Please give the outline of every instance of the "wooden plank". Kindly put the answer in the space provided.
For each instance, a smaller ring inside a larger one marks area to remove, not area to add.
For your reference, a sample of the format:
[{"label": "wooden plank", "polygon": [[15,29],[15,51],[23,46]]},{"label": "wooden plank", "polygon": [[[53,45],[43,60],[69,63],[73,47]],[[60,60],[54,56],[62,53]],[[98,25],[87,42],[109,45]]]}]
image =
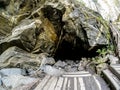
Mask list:
[{"label": "wooden plank", "polygon": [[34,90],[104,90],[101,86],[100,82],[98,81],[96,77],[92,75],[87,72],[88,73],[84,72],[80,73],[81,72],[75,72],[75,74],[72,73],[74,72],[64,75],[62,76],[64,77],[56,77],[54,76],[52,77],[48,75],[42,80]]},{"label": "wooden plank", "polygon": [[56,78],[51,82],[51,87],[50,85],[49,90],[54,90],[58,80],[58,77],[54,77]]},{"label": "wooden plank", "polygon": [[80,90],[86,90],[85,87],[85,85],[83,81],[83,78],[78,78],[79,83],[80,87]]},{"label": "wooden plank", "polygon": [[78,78],[74,77],[74,90],[77,90],[77,79]]},{"label": "wooden plank", "polygon": [[99,81],[101,88],[101,90],[110,90],[109,86],[108,85],[104,80],[103,78],[98,75],[95,75],[95,78]]},{"label": "wooden plank", "polygon": [[112,67],[120,67],[120,64],[111,64],[113,65],[109,65]]},{"label": "wooden plank", "polygon": [[116,71],[120,70],[120,68],[115,68],[115,70],[118,70]]},{"label": "wooden plank", "polygon": [[64,77],[63,89],[61,90],[67,90],[67,86],[66,88],[68,79],[67,76],[65,79]]},{"label": "wooden plank", "polygon": [[112,73],[114,73],[117,77],[118,78],[120,79],[120,75],[118,67],[115,67],[111,65],[110,67],[109,65],[109,69],[110,69]]},{"label": "wooden plank", "polygon": [[45,85],[50,78],[50,76],[49,75],[45,76],[45,78],[39,83],[41,84],[37,84],[39,85],[33,90],[43,90],[44,85]]},{"label": "wooden plank", "polygon": [[[53,76],[48,82],[43,89],[44,90],[51,90],[50,87],[51,86],[53,85],[51,84],[56,78]],[[53,88],[53,90],[54,90],[54,89]]]},{"label": "wooden plank", "polygon": [[87,77],[92,75],[90,74],[85,74],[81,75],[61,75],[64,77]]},{"label": "wooden plank", "polygon": [[69,90],[74,90],[74,78],[73,77],[71,78],[72,77],[68,77],[69,82],[70,80]]},{"label": "wooden plank", "polygon": [[100,83],[95,81],[98,81],[96,80],[95,80],[93,76],[91,76],[87,81],[89,82],[91,89],[92,90],[99,90],[99,87],[97,83]]},{"label": "wooden plank", "polygon": [[58,81],[56,85],[55,90],[61,90],[63,82],[63,77],[59,77]]},{"label": "wooden plank", "polygon": [[92,90],[91,85],[89,81],[90,80],[88,79],[92,77],[84,77],[83,80],[83,82],[85,86],[85,90]]},{"label": "wooden plank", "polygon": [[67,90],[70,90],[71,86],[70,85],[70,80],[69,78],[67,86]]},{"label": "wooden plank", "polygon": [[81,71],[77,72],[68,72],[63,75],[69,75],[67,74],[72,75],[76,75],[80,74],[78,75],[83,74],[89,74],[89,72],[85,71]]},{"label": "wooden plank", "polygon": [[119,85],[120,82],[118,78],[114,76],[116,75],[112,74],[107,68],[107,70],[103,70],[103,73],[105,78],[108,82],[109,83],[111,84],[111,88],[113,88],[113,90],[120,90],[120,83]]},{"label": "wooden plank", "polygon": [[100,82],[97,80],[95,76],[93,76],[94,79],[98,87],[98,90],[102,90]]},{"label": "wooden plank", "polygon": [[120,70],[117,71],[120,73]]}]

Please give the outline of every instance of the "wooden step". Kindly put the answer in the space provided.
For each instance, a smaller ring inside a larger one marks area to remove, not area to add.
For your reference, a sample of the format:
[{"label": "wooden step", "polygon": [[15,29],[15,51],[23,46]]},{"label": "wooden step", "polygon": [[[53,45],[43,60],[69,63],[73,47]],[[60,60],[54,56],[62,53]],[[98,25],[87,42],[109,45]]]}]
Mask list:
[{"label": "wooden step", "polygon": [[109,66],[109,68],[111,71],[111,72],[115,74],[120,81],[120,64],[113,64]]},{"label": "wooden step", "polygon": [[110,87],[113,89],[111,90],[120,90],[120,81],[110,70],[106,69],[107,70],[103,70],[104,79],[106,80],[109,85],[110,83]]},{"label": "wooden step", "polygon": [[[88,73],[88,72],[84,72],[84,71],[83,72],[76,72],[74,73],[74,72],[69,72],[69,73],[67,73],[61,77],[50,76],[48,75],[39,83],[38,86],[35,88],[35,90],[109,90],[109,88],[107,87],[107,85],[105,86],[105,84],[103,85],[104,82],[102,81],[101,83],[100,80],[96,76],[94,76]],[[105,86],[104,88],[103,86]],[[71,76],[71,75],[73,75]],[[84,76],[85,75],[85,76]]]},{"label": "wooden step", "polygon": [[68,72],[61,76],[66,77],[87,77],[92,75],[88,72],[86,71],[82,71],[78,72]]}]

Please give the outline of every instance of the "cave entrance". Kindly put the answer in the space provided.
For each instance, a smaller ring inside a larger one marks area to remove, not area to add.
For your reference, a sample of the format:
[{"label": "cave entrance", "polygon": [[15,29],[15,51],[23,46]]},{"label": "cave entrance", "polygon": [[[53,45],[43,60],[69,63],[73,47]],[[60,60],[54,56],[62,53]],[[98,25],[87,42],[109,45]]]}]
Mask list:
[{"label": "cave entrance", "polygon": [[[54,32],[56,32],[58,37],[61,35],[61,31],[63,31],[63,33],[62,38],[63,38],[60,42],[59,48],[57,50],[54,57],[57,60],[63,60],[67,59],[72,60],[79,60],[83,57],[93,57],[97,55],[96,50],[93,50],[89,52],[88,50],[89,46],[86,45],[90,45],[89,44],[87,40],[82,41],[81,39],[76,36],[76,32],[73,31],[72,33],[70,32],[66,32],[63,27],[64,27],[65,22],[63,22],[62,18],[65,11],[65,8],[62,8],[62,10],[57,9],[50,5],[48,5],[42,8],[42,10],[43,14],[46,19],[47,17],[49,21],[53,24],[56,31]],[[85,32],[81,30],[81,34],[82,32],[84,36]],[[74,38],[76,42],[74,46]],[[86,51],[85,49],[86,47]]]},{"label": "cave entrance", "polygon": [[97,50],[88,51],[83,49],[84,48],[78,47],[73,47],[73,45],[69,43],[64,41],[63,43],[62,41],[62,43],[57,51],[56,50],[55,57],[53,57],[57,60],[66,60],[64,59],[73,60],[79,60],[83,57],[89,58],[97,56],[99,54],[95,51]]}]

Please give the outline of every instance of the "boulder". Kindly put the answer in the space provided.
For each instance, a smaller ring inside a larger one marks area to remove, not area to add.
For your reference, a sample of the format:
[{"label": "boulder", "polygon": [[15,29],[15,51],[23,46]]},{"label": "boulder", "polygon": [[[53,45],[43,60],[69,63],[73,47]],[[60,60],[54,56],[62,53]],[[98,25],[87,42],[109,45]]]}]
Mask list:
[{"label": "boulder", "polygon": [[64,40],[71,43],[75,46],[74,47],[82,48],[80,49],[84,48],[85,50],[89,50],[89,51],[96,48],[97,47],[103,46],[108,44],[109,40],[107,36],[109,35],[109,32],[107,27],[108,27],[106,22],[103,19],[100,14],[85,7],[84,5],[80,4],[73,3],[69,3],[69,5],[66,4],[68,3],[62,2],[65,4],[66,10],[64,15],[63,16],[63,21],[65,22],[64,29],[66,33],[64,37],[66,39]]},{"label": "boulder", "polygon": [[[1,54],[0,59],[0,68],[7,68],[16,67],[26,69],[30,69],[28,68],[35,70],[33,69],[37,69],[38,68],[40,64],[42,59],[39,58],[39,55],[32,54],[28,53],[25,51],[19,48],[14,46],[15,47],[12,47],[8,49],[3,53]],[[13,70],[12,72],[14,72]]]},{"label": "boulder", "polygon": [[118,64],[119,62],[119,58],[113,55],[109,55],[107,56],[109,61],[110,61],[110,64]]},{"label": "boulder", "polygon": [[52,76],[60,76],[64,74],[66,72],[62,69],[58,69],[49,65],[44,65],[40,67],[40,71],[41,70],[45,73]]},{"label": "boulder", "polygon": [[63,68],[68,64],[65,62],[60,60],[58,61],[53,65],[57,68]]},{"label": "boulder", "polygon": [[5,68],[0,70],[0,74],[4,77],[4,76],[15,75],[27,75],[26,71],[22,69],[18,68]]},{"label": "boulder", "polygon": [[13,88],[15,88],[19,86],[21,86],[22,88],[22,86],[36,82],[38,82],[39,79],[25,76],[19,75],[11,75],[7,77],[3,77],[2,80],[4,86],[5,84],[5,88],[6,86],[9,90],[13,90]]},{"label": "boulder", "polygon": [[23,20],[19,25],[13,28],[13,30],[12,30],[10,35],[3,39],[2,39],[0,43],[1,47],[1,48],[5,46],[3,45],[6,45],[7,48],[5,49],[9,48],[7,46],[17,46],[25,49],[29,51],[30,51],[34,48],[36,41],[35,30],[36,28],[35,21],[31,20]]},{"label": "boulder", "polygon": [[[0,70],[1,68],[0,73],[2,73],[4,75],[16,74],[14,75],[19,74],[26,75],[26,71],[24,70],[25,68],[28,72],[29,70],[32,71],[38,69],[40,66],[45,65],[53,65],[55,62],[54,58],[48,56],[50,55],[46,53],[36,54],[32,54],[25,51],[15,46],[13,47],[11,47],[5,51],[0,55]],[[6,69],[1,69],[4,68]],[[20,69],[21,68],[23,69]]]}]

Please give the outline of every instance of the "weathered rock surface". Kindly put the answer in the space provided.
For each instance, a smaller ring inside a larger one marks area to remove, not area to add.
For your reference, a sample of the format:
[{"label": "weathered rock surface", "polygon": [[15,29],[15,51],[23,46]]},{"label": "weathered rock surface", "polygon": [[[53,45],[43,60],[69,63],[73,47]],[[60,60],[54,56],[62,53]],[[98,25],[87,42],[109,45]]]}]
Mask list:
[{"label": "weathered rock surface", "polygon": [[[4,39],[11,33],[12,29],[12,25],[10,21],[1,15],[0,16],[0,42],[4,41],[2,40]],[[2,45],[0,45],[0,54],[6,49],[8,45],[6,43],[6,46],[2,47]]]},{"label": "weathered rock surface", "polygon": [[22,69],[18,68],[4,68],[6,69],[1,69],[0,71],[0,75],[3,76],[16,75],[27,75],[26,71]]},{"label": "weathered rock surface", "polygon": [[115,64],[119,63],[119,58],[113,55],[108,55],[108,58],[110,62],[110,64]]},{"label": "weathered rock surface", "polygon": [[26,76],[27,77],[20,75],[11,75],[7,77],[3,77],[2,80],[4,86],[5,84],[5,88],[6,86],[9,90],[13,90],[13,88],[15,88],[19,86],[21,86],[22,88],[22,86],[36,82],[38,82],[39,79],[35,78],[28,77]]},{"label": "weathered rock surface", "polygon": [[30,69],[34,69],[38,67],[39,67],[40,64],[42,59],[39,58],[39,55],[36,55],[28,53],[25,51],[17,47],[12,47],[8,49],[3,53],[1,54],[0,59],[0,68],[6,68],[7,67],[8,68],[13,67],[17,67],[25,69],[29,69],[30,67]]},{"label": "weathered rock surface", "polygon": [[[73,52],[77,50],[78,51],[91,51],[98,48],[101,48],[101,46],[107,45],[109,41],[109,37],[107,25],[103,19],[100,14],[87,8],[83,5],[79,3],[76,1],[72,1],[68,0],[62,1],[60,0],[54,1],[35,1],[32,6],[33,7],[30,7],[32,0],[27,0],[29,1],[28,3],[21,1],[17,1],[11,0],[9,5],[6,7],[11,7],[12,11],[9,10],[9,8],[5,8],[10,11],[3,11],[4,14],[1,14],[5,17],[10,21],[16,25],[12,30],[11,34],[0,42],[0,46],[4,49],[3,51],[8,48],[14,45],[24,49],[30,52],[37,53],[45,52],[51,54],[49,55],[53,55],[57,53],[55,52],[58,51],[62,49],[64,50],[69,45],[68,49],[72,48],[71,53],[73,49]],[[29,9],[29,16],[23,16],[27,18],[28,19],[23,18],[20,20],[16,21],[16,23],[12,22],[13,18],[15,19],[19,18],[17,16],[26,14],[26,13]],[[16,4],[17,6],[18,4],[18,10],[14,8]],[[21,13],[17,12],[19,9]],[[12,6],[12,3],[16,3]],[[39,3],[41,6],[38,7]],[[6,46],[6,48],[3,47]]]},{"label": "weathered rock surface", "polygon": [[[54,58],[50,57],[49,58],[47,53],[35,54],[31,54],[15,46],[13,47],[12,47],[8,49],[3,53],[1,54],[0,59],[0,66],[1,70],[0,71],[0,75],[5,76],[20,74],[21,75],[33,75],[36,71],[34,70],[39,70],[40,67],[44,65],[53,65],[55,62]],[[4,69],[5,68],[7,69]],[[21,68],[23,69],[20,69]]]},{"label": "weathered rock surface", "polygon": [[64,74],[66,72],[64,70],[60,69],[58,69],[49,65],[44,65],[39,69],[41,70],[45,73],[49,75],[56,76],[60,76]]},{"label": "weathered rock surface", "polygon": [[59,68],[59,67],[63,68],[68,64],[63,61],[60,60],[58,61],[53,65],[57,68]]},{"label": "weathered rock surface", "polygon": [[64,28],[66,33],[65,38],[65,40],[71,43],[72,42],[75,46],[73,47],[83,48],[87,50],[90,50],[96,48],[94,47],[99,47],[101,44],[101,46],[103,45],[107,45],[108,43],[107,37],[106,39],[108,33],[107,32],[107,27],[106,29],[105,23],[100,14],[89,9],[81,5],[72,6],[72,2],[70,5],[66,5],[66,10],[64,15],[63,16],[63,20],[65,23]]},{"label": "weathered rock surface", "polygon": [[29,51],[31,51],[31,49],[33,49],[35,45],[36,41],[35,31],[36,27],[35,25],[35,21],[31,20],[23,20],[18,26],[14,27],[10,35],[7,37],[1,40],[0,44],[2,49],[2,46],[3,48],[5,44],[7,48],[10,46],[17,46],[25,49]]},{"label": "weathered rock surface", "polygon": [[105,0],[76,0],[82,3],[87,7],[100,13],[103,17],[105,19],[109,21],[110,20],[115,21],[118,17],[120,13],[120,0],[109,0],[111,1]]}]

